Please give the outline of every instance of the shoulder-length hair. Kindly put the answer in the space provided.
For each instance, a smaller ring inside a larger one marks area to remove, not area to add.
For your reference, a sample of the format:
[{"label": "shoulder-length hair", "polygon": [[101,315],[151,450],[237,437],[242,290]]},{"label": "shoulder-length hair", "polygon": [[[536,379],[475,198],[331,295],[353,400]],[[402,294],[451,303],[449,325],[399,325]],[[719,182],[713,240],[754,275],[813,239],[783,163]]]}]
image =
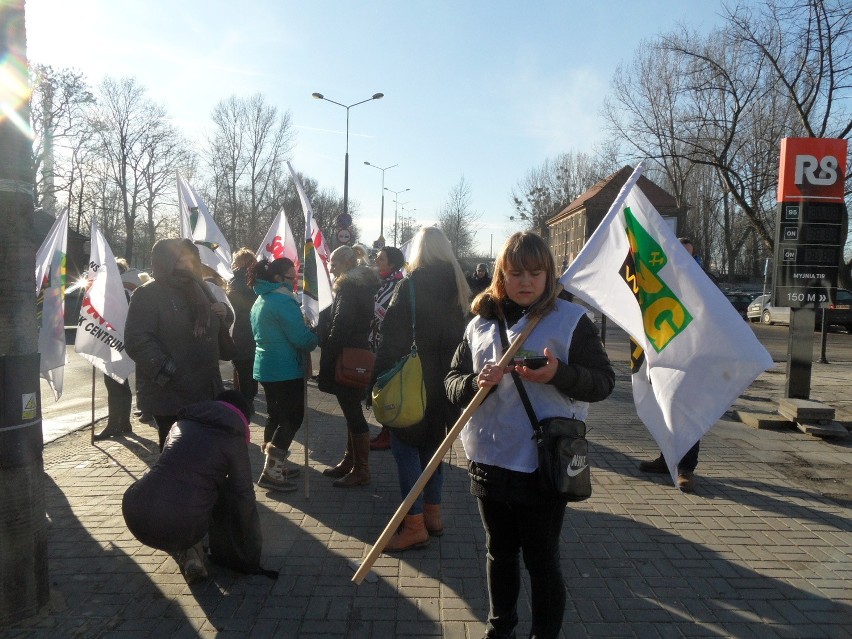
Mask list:
[{"label": "shoulder-length hair", "polygon": [[502,314],[502,302],[508,299],[505,283],[506,273],[517,270],[536,271],[544,271],[546,275],[545,287],[541,297],[528,308],[527,315],[534,317],[543,315],[555,308],[559,289],[555,262],[551,251],[543,239],[535,233],[527,232],[517,232],[508,238],[497,254],[494,272],[490,285],[474,299],[471,308],[472,312],[479,315],[489,307],[489,302],[493,300],[496,312]]},{"label": "shoulder-length hair", "polygon": [[470,297],[470,289],[464,274],[453,252],[452,246],[443,231],[436,227],[429,227],[421,228],[412,240],[411,258],[408,264],[408,272],[413,272],[422,267],[433,264],[442,263],[447,263],[452,266],[456,283],[457,293],[456,301],[464,314],[468,312],[468,301]]}]

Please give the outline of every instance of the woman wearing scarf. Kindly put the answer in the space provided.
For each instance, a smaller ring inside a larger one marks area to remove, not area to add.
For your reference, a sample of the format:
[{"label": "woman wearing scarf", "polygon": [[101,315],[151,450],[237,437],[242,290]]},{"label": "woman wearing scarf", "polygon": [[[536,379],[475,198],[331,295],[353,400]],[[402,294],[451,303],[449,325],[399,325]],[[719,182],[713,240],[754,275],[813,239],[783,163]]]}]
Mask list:
[{"label": "woman wearing scarf", "polygon": [[[392,297],[399,283],[404,277],[401,271],[405,264],[405,258],[401,250],[395,247],[384,247],[378,253],[375,262],[381,281],[380,286],[375,296],[374,315],[370,328],[369,342],[372,351],[377,353],[381,340],[381,326]],[[383,426],[381,432],[370,441],[370,450],[388,450],[390,446],[390,431]]]},{"label": "woman wearing scarf", "polygon": [[144,412],[152,414],[157,425],[161,450],[180,409],[188,405],[214,398],[224,390],[219,368],[218,334],[221,322],[229,322],[227,305],[216,301],[200,276],[201,264],[197,247],[189,239],[165,239],[157,242],[152,249],[151,261],[154,279],[135,291],[128,312],[125,333],[126,350],[136,365],[137,406]]}]

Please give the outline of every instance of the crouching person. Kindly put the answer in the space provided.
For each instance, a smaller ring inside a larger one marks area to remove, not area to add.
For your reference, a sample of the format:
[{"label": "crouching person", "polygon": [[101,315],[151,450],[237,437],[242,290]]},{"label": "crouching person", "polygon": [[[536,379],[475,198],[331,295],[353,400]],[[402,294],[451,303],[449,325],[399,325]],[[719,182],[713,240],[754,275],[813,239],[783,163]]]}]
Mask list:
[{"label": "crouching person", "polygon": [[215,399],[190,405],[179,412],[178,420],[170,430],[160,457],[147,473],[128,488],[123,497],[122,510],[125,521],[133,536],[144,544],[173,554],[188,583],[208,577],[202,540],[209,534],[210,559],[216,563],[244,573],[263,573],[259,566],[262,540],[248,453],[250,407],[239,391],[229,390],[218,395]]}]

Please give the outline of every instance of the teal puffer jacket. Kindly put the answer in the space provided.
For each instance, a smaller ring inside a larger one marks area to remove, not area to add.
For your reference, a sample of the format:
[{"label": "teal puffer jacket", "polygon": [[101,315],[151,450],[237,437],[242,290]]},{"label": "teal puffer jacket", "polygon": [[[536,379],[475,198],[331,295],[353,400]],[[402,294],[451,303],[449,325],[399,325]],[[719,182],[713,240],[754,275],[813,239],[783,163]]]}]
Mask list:
[{"label": "teal puffer jacket", "polygon": [[258,280],[253,287],[258,296],[252,307],[251,314],[251,324],[256,347],[253,377],[260,382],[282,381],[303,378],[306,354],[316,348],[318,341],[316,335],[306,326],[296,298],[289,284],[262,280]]}]

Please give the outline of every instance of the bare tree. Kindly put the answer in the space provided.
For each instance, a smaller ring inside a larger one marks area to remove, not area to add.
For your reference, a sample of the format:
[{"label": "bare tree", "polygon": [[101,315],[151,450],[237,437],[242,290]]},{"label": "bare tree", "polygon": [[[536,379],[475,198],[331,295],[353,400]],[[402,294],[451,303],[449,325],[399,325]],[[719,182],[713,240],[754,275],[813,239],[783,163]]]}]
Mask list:
[{"label": "bare tree", "polygon": [[399,218],[399,245],[401,246],[412,239],[422,227],[422,225],[416,223],[416,219],[412,216],[404,216],[404,215]]},{"label": "bare tree", "polygon": [[70,169],[72,165],[68,160],[83,139],[87,138],[85,110],[95,101],[82,73],[67,69],[55,69],[49,66],[35,65],[30,72],[33,90],[30,100],[33,131],[33,162],[36,172],[35,204],[55,215],[59,206],[60,192],[67,189],[71,178]]},{"label": "bare tree", "polygon": [[581,152],[577,153],[569,152],[547,160],[539,167],[530,170],[525,177],[512,191],[511,196],[515,212],[511,219],[518,219],[524,222],[527,228],[548,240],[549,230],[546,221],[558,213],[591,185],[603,177],[591,156]]},{"label": "bare tree", "polygon": [[465,257],[471,254],[474,248],[474,240],[481,214],[473,210],[471,206],[471,188],[462,176],[459,181],[450,191],[446,202],[439,213],[439,226],[449,240],[457,258]]},{"label": "bare tree", "polygon": [[[145,216],[144,233],[141,238],[139,255],[136,260],[136,264],[143,264],[157,238],[157,230],[163,220],[176,218],[174,205],[177,201],[176,186],[176,170],[194,167],[195,159],[190,149],[190,145],[180,132],[164,120],[148,132],[149,139],[142,145],[144,150],[140,176],[143,187],[140,197],[140,203]],[[160,210],[165,208],[165,214]]]},{"label": "bare tree", "polygon": [[[778,150],[782,137],[806,136],[845,137],[852,126],[848,97],[852,74],[852,46],[850,39],[852,14],[841,0],[769,0],[761,5],[745,4],[727,12],[725,26],[703,38],[683,29],[663,36],[642,48],[630,70],[615,76],[613,99],[605,112],[614,130],[641,152],[657,160],[669,173],[672,185],[686,187],[693,165],[705,165],[716,170],[724,192],[746,218],[767,251],[772,251],[774,240],[774,194],[778,176]],[[727,244],[734,247],[739,240],[730,224],[724,224]]]},{"label": "bare tree", "polygon": [[145,193],[146,185],[144,175],[152,147],[159,141],[158,132],[163,130],[166,113],[165,108],[147,98],[143,87],[133,78],[114,79],[106,77],[101,84],[98,93],[98,103],[92,114],[101,158],[99,165],[103,179],[99,181],[100,197],[93,200],[94,208],[105,220],[105,235],[116,244],[119,237],[109,237],[106,232],[113,212],[106,207],[115,206],[116,194],[120,216],[124,226],[124,255],[129,261],[133,260],[136,221]]},{"label": "bare tree", "polygon": [[219,219],[226,234],[235,244],[255,243],[265,234],[266,230],[258,222],[268,216],[270,220],[276,213],[276,198],[287,179],[283,173],[283,165],[293,145],[294,133],[289,112],[280,113],[276,107],[267,104],[260,93],[245,99],[233,96],[217,104],[212,113],[214,129],[208,145],[207,159],[214,181],[212,204],[214,215]]}]

